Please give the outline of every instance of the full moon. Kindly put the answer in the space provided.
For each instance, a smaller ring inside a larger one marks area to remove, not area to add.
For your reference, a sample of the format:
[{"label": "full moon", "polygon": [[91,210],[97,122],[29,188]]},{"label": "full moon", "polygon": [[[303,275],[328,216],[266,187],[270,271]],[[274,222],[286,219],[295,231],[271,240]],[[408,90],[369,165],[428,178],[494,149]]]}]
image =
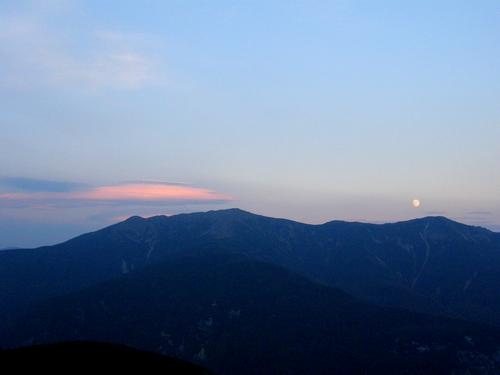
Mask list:
[{"label": "full moon", "polygon": [[420,200],[418,199],[414,199],[412,202],[412,206],[415,208],[419,208],[421,204]]}]

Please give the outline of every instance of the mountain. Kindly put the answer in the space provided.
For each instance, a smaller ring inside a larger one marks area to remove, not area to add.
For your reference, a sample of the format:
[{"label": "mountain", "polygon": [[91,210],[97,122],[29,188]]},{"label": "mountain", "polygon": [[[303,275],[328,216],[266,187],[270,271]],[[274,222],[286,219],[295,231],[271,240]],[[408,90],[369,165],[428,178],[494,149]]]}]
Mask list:
[{"label": "mountain", "polygon": [[49,345],[41,345],[0,351],[0,362],[3,368],[16,369],[17,372],[32,372],[35,368],[38,372],[55,373],[73,373],[77,368],[79,372],[94,372],[106,370],[116,372],[132,372],[153,374],[158,373],[166,375],[211,375],[209,371],[195,365],[176,359],[148,352],[144,352],[121,345],[89,342],[69,342]]},{"label": "mountain", "polygon": [[236,209],[148,218],[132,217],[121,223],[76,238],[58,245],[33,249],[4,251],[0,252],[0,300],[6,301],[0,305],[0,321],[5,322],[17,315],[18,311],[44,299],[63,295],[143,268],[147,265],[165,261],[180,254],[195,252],[209,252],[216,248],[224,247],[231,252],[284,267],[316,281],[341,289],[364,300],[385,306],[399,307],[421,312],[459,317],[478,322],[500,326],[500,300],[497,295],[500,282],[500,234],[478,227],[467,226],[441,217],[430,217],[397,223],[380,225],[334,221],[319,225],[309,225],[287,220],[260,216]]},{"label": "mountain", "polygon": [[236,254],[230,255],[226,248],[212,248],[210,252],[179,257],[144,267],[140,270],[68,295],[45,301],[18,319],[10,331],[9,342],[13,345],[39,344],[72,340],[84,340],[119,343],[196,362],[221,375],[312,374],[388,375],[447,374],[464,375],[469,374],[492,375],[500,372],[500,330],[457,320],[368,305],[338,290],[309,280],[283,268]]},{"label": "mountain", "polygon": [[0,251],[5,250],[12,250],[21,249],[18,247],[2,247],[4,248],[0,248]]}]

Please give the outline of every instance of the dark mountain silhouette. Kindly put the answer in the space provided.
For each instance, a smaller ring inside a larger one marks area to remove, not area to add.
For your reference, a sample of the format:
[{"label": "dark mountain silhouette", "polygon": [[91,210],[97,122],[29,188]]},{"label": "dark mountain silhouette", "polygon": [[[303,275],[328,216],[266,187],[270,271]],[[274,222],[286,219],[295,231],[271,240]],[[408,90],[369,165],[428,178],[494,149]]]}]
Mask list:
[{"label": "dark mountain silhouette", "polygon": [[12,250],[21,249],[18,247],[2,247],[4,248],[0,248],[0,251],[5,250]]},{"label": "dark mountain silhouette", "polygon": [[415,311],[453,316],[500,326],[500,299],[497,294],[500,283],[500,234],[478,227],[467,226],[441,217],[430,217],[398,223],[380,225],[334,221],[319,225],[309,225],[287,220],[260,216],[236,209],[170,216],[160,216],[147,219],[135,217],[93,233],[86,234],[61,244],[37,249],[4,251],[0,252],[0,300],[6,301],[0,305],[0,321],[6,322],[21,309],[43,299],[65,294],[142,268],[149,264],[165,261],[177,255],[223,247],[234,253],[282,266],[315,280],[344,290],[367,301],[382,305],[406,308]]},{"label": "dark mountain silhouette", "polygon": [[73,340],[88,340],[120,343],[197,362],[219,374],[351,374],[391,375],[475,374],[492,375],[500,372],[500,331],[459,320],[423,315],[402,310],[367,305],[341,291],[312,282],[285,269],[237,254],[229,255],[226,248],[213,248],[203,254],[194,254],[147,266],[141,270],[69,295],[52,299],[35,308],[27,315],[21,317],[11,330],[9,341],[11,345],[34,344]]},{"label": "dark mountain silhouette", "polygon": [[130,373],[174,375],[211,375],[209,371],[195,365],[173,358],[153,353],[141,351],[120,345],[90,342],[70,342],[48,345],[41,345],[0,351],[0,361],[3,369],[9,369],[14,372],[29,372],[33,371],[54,374],[65,373],[82,372],[94,373],[106,371]]}]

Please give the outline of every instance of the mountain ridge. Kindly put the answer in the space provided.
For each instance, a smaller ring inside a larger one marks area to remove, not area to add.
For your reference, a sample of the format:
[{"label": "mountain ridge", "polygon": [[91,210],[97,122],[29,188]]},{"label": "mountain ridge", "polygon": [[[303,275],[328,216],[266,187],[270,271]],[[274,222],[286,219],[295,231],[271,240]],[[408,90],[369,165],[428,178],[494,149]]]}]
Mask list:
[{"label": "mountain ridge", "polygon": [[400,224],[435,222],[450,223],[473,228],[482,229],[489,232],[499,234],[500,236],[500,232],[494,231],[482,226],[468,224],[455,220],[454,220],[442,215],[429,215],[406,220],[402,220],[380,223],[365,222],[359,221],[354,221],[335,219],[329,220],[322,223],[315,224],[311,223],[307,223],[296,220],[289,219],[281,217],[277,217],[258,214],[238,208],[227,208],[229,209],[214,210],[183,213],[172,215],[158,215],[147,217],[142,217],[138,215],[134,215],[118,223],[112,224],[115,225],[129,221],[135,221],[139,219],[146,220],[155,220],[180,216],[187,216],[192,215],[224,213],[231,214],[249,215],[269,219],[282,220],[308,226],[314,226],[316,227],[335,223],[358,224],[380,226],[387,226]]},{"label": "mountain ridge", "polygon": [[373,303],[428,313],[456,316],[500,326],[500,304],[494,286],[500,284],[500,236],[486,229],[466,225],[441,217],[427,217],[389,224],[373,224],[333,221],[317,225],[258,215],[238,209],[229,209],[169,216],[157,216],[146,219],[136,216],[94,232],[84,234],[57,245],[0,252],[0,287],[0,297],[7,302],[0,307],[0,317],[39,299],[63,294],[140,269],[148,264],[167,260],[171,257],[192,252],[212,251],[220,246],[256,259],[285,267],[316,281],[344,290],[353,295]]},{"label": "mountain ridge", "polygon": [[431,222],[436,223],[447,223],[464,227],[478,229],[500,236],[500,232],[494,231],[482,226],[463,223],[441,215],[431,215],[419,217],[411,219],[379,223],[333,219],[318,224],[308,223],[290,219],[257,214],[238,208],[229,208],[227,209],[200,211],[185,213],[181,213],[173,215],[156,215],[148,217],[143,217],[139,215],[133,215],[119,222],[109,225],[97,230],[83,233],[74,237],[68,239],[51,245],[46,245],[27,248],[23,247],[8,247],[0,249],[2,251],[20,251],[40,249],[64,244],[75,239],[121,225],[125,223],[143,223],[168,220],[168,219],[182,217],[192,217],[209,214],[237,214],[254,217],[283,221],[298,224],[305,226],[317,227],[326,226],[332,224],[341,224],[362,225],[378,227],[399,225],[404,224],[414,224]]}]

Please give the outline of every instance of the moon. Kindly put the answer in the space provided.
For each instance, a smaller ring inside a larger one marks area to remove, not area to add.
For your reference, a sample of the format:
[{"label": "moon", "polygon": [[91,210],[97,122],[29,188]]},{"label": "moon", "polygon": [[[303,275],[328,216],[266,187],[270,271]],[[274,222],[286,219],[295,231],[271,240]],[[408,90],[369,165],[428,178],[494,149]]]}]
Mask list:
[{"label": "moon", "polygon": [[413,207],[415,208],[419,208],[421,204],[420,200],[418,199],[413,199],[412,204]]}]

